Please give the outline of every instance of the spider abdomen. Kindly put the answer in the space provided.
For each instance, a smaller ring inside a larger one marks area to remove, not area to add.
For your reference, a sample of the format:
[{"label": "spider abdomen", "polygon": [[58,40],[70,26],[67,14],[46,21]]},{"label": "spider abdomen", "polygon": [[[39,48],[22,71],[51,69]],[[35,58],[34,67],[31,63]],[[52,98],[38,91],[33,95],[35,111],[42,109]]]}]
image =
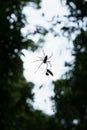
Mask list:
[{"label": "spider abdomen", "polygon": [[43,61],[43,63],[46,63],[48,58],[48,56],[46,55]]}]

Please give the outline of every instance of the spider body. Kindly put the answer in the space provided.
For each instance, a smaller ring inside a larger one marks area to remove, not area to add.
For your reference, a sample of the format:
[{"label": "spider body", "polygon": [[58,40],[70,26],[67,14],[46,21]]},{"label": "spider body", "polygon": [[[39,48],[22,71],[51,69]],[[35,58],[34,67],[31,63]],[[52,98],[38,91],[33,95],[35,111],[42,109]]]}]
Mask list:
[{"label": "spider body", "polygon": [[46,55],[43,60],[44,65],[47,61],[48,57],[47,55]]}]

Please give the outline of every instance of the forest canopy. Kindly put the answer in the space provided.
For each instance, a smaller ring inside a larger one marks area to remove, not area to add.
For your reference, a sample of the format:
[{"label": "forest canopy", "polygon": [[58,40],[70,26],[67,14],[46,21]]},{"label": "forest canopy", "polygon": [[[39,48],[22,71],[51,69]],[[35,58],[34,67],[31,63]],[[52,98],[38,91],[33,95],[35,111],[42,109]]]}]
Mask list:
[{"label": "forest canopy", "polygon": [[[26,6],[28,2],[35,4],[34,7],[38,9],[41,8],[40,4],[41,0],[30,0],[32,1],[24,0],[9,0],[4,1],[0,0],[0,6],[1,4],[0,13],[0,69],[0,106],[0,125],[1,129],[10,130],[25,130],[29,129],[48,130],[56,129],[54,130],[68,130],[66,129],[82,130],[82,129],[86,130],[87,126],[87,99],[86,101],[87,95],[87,68],[86,70],[87,64],[87,22],[86,24],[87,16],[87,0],[61,0],[63,6],[67,6],[70,12],[68,15],[63,17],[67,19],[68,23],[76,23],[77,26],[67,24],[67,27],[64,23],[60,31],[64,33],[62,34],[73,41],[73,45],[74,47],[72,51],[72,55],[74,56],[74,61],[72,64],[68,63],[65,65],[70,67],[69,71],[68,71],[65,79],[58,79],[57,81],[53,81],[54,89],[54,97],[52,97],[52,102],[54,102],[55,114],[52,116],[45,115],[42,111],[36,110],[35,111],[31,103],[34,101],[34,94],[32,91],[34,87],[34,83],[30,82],[27,82],[23,75],[23,62],[21,59],[21,55],[25,56],[22,52],[22,49],[26,49],[31,48],[32,52],[40,46],[36,45],[32,39],[28,39],[23,36],[20,30],[25,26],[26,22],[26,18],[22,11],[24,6]],[[45,36],[51,30],[46,30],[44,27],[38,26],[33,34],[34,35],[38,33]],[[58,19],[53,19],[51,22],[53,23],[55,21],[55,26],[62,23],[63,21],[58,22]],[[72,34],[75,34],[75,39],[72,39]],[[55,28],[53,24],[51,28]],[[56,34],[59,32],[51,32]],[[68,35],[64,35],[66,31]],[[68,74],[68,79],[67,77]]]}]

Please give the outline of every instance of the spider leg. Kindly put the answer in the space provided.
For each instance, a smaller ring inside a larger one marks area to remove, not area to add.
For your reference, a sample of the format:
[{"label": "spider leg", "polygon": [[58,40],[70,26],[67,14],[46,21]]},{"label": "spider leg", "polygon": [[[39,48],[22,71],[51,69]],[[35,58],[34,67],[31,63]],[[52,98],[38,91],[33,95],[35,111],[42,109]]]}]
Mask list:
[{"label": "spider leg", "polygon": [[38,57],[38,56],[36,57],[43,61],[43,58],[42,57]]},{"label": "spider leg", "polygon": [[53,55],[53,53],[51,53],[51,56],[47,59],[50,59]]},{"label": "spider leg", "polygon": [[41,57],[37,57],[40,59],[33,61],[32,60],[32,64],[34,62],[40,61],[43,61],[43,58]]},{"label": "spider leg", "polygon": [[44,58],[45,57],[45,53],[43,49],[42,48],[43,54]]},{"label": "spider leg", "polygon": [[48,68],[48,62],[46,65],[46,72]]},{"label": "spider leg", "polygon": [[48,63],[51,63],[49,62],[48,61],[46,69],[46,73],[45,73],[48,77],[49,75],[50,73],[53,77],[53,73],[48,69]]},{"label": "spider leg", "polygon": [[49,63],[51,69],[52,66],[50,61],[46,61]]},{"label": "spider leg", "polygon": [[48,67],[48,63],[46,63],[46,68],[43,72],[42,74],[46,72],[47,72]]},{"label": "spider leg", "polygon": [[41,61],[43,61],[41,59],[39,60],[32,61],[32,64],[34,62]]},{"label": "spider leg", "polygon": [[35,72],[36,73],[43,63],[42,61],[41,63]]}]

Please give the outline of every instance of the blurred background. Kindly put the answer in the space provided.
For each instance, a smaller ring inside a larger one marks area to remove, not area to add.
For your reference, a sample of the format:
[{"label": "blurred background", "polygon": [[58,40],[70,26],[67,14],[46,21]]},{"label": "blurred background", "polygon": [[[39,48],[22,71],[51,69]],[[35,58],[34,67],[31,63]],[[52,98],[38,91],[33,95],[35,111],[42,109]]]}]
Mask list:
[{"label": "blurred background", "polygon": [[[4,1],[0,0],[0,6],[1,4],[0,13],[0,100],[0,125],[1,129],[10,130],[25,130],[29,129],[44,130],[68,130],[66,129],[75,130],[86,130],[87,126],[87,89],[87,68],[86,70],[87,64],[87,0],[49,0],[14,0]],[[43,73],[46,69],[46,64],[42,64],[42,65],[36,73],[35,72],[42,61],[32,62],[38,60],[38,56],[43,58],[43,49],[45,53],[49,58],[53,53],[53,55],[50,59],[52,66],[51,70],[54,76],[49,75],[48,77],[45,73]]]}]

